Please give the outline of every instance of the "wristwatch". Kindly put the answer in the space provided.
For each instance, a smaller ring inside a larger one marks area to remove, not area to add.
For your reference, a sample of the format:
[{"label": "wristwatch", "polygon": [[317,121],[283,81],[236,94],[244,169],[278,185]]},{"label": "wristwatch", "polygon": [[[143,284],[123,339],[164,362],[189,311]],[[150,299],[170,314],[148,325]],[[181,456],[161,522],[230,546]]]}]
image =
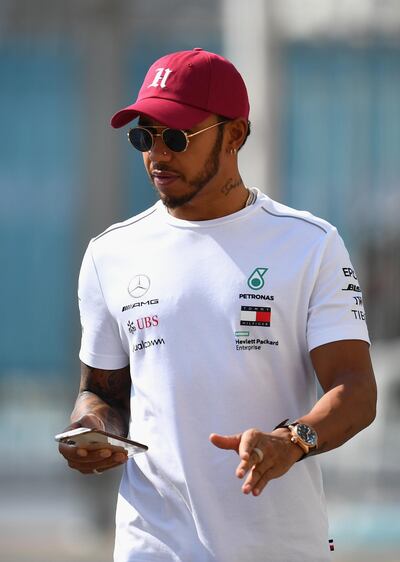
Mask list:
[{"label": "wristwatch", "polygon": [[286,419],[276,426],[274,429],[283,428],[288,428],[291,434],[291,441],[301,447],[304,453],[303,457],[309,453],[311,449],[316,449],[318,445],[318,437],[316,431],[310,426],[300,422],[296,422],[288,423],[290,419]]},{"label": "wristwatch", "polygon": [[309,453],[311,449],[315,449],[318,444],[318,439],[316,431],[312,427],[307,425],[303,423],[296,422],[287,426],[291,433],[291,441],[296,444],[300,446],[303,450],[305,454]]}]

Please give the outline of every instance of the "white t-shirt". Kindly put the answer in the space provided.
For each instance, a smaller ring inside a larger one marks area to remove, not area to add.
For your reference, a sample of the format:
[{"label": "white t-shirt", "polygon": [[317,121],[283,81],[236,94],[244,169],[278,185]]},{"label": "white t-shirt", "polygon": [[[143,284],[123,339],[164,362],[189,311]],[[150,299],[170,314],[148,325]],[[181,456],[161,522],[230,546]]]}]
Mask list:
[{"label": "white t-shirt", "polygon": [[80,276],[79,293],[83,332],[80,358],[85,364],[102,369],[119,369],[130,363],[132,381],[130,437],[149,446],[149,451],[127,461],[118,497],[115,560],[121,562],[320,562],[330,560],[327,520],[319,465],[315,456],[295,464],[286,475],[270,482],[259,497],[243,495],[235,470],[239,461],[235,452],[216,449],[208,440],[209,433],[234,434],[255,427],[269,432],[284,418],[295,419],[309,412],[317,400],[316,381],[309,353],[313,348],[335,340],[358,339],[369,341],[359,285],[344,244],[332,225],[307,213],[290,209],[257,192],[256,203],[230,215],[215,220],[189,221],[172,218],[160,202],[134,218],[113,226],[91,242],[85,255]]}]

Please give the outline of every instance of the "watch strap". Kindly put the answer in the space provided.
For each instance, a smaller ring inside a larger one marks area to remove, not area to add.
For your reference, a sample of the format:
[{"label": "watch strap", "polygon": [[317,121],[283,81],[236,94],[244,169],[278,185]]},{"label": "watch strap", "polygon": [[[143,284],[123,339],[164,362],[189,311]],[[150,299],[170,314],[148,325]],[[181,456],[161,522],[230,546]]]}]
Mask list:
[{"label": "watch strap", "polygon": [[281,428],[289,428],[287,427],[291,424],[287,423],[289,422],[289,417],[278,424],[274,429],[275,430]]}]

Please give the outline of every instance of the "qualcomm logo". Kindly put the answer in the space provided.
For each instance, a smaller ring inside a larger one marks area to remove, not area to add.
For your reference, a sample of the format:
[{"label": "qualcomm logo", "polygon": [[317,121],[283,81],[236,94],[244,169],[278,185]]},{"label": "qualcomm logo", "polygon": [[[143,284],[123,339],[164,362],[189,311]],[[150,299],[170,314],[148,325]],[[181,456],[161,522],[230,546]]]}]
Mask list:
[{"label": "qualcomm logo", "polygon": [[128,292],[132,298],[139,298],[143,296],[147,293],[149,289],[151,284],[150,279],[147,275],[143,274],[138,274],[131,279],[128,286]]}]

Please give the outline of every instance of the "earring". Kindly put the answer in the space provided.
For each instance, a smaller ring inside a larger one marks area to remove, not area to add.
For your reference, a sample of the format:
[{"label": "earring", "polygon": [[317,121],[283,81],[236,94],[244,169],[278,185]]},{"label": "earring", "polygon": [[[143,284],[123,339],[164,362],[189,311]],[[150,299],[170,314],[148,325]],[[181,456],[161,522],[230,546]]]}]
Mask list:
[{"label": "earring", "polygon": [[163,155],[166,156],[167,154],[166,150],[165,152],[164,150]]},{"label": "earring", "polygon": [[232,155],[236,155],[237,149],[235,148],[231,148],[230,153]]}]

